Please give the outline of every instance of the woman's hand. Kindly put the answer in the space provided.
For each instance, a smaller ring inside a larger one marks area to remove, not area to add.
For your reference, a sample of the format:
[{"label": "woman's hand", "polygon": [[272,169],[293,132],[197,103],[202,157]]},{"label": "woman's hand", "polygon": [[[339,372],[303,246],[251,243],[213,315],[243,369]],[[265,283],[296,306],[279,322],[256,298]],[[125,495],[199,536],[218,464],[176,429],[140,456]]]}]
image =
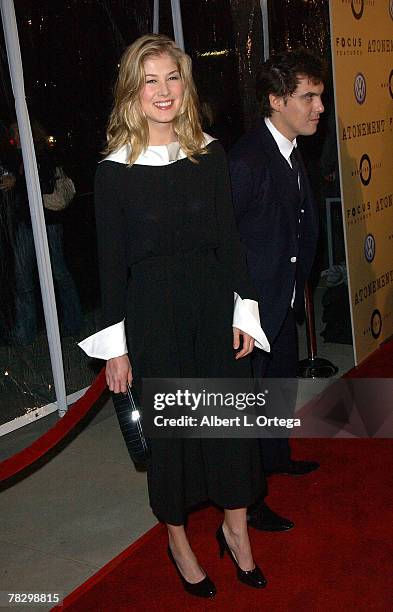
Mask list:
[{"label": "woman's hand", "polygon": [[127,381],[130,386],[132,383],[132,368],[127,354],[117,357],[108,360],[106,364],[106,379],[109,389],[115,393],[119,393],[121,392],[126,393],[127,389]]},{"label": "woman's hand", "polygon": [[254,348],[254,339],[248,334],[233,326],[233,348],[236,350],[240,348],[240,337],[242,337],[242,349],[237,352],[235,359],[239,359],[244,357],[252,352]]}]

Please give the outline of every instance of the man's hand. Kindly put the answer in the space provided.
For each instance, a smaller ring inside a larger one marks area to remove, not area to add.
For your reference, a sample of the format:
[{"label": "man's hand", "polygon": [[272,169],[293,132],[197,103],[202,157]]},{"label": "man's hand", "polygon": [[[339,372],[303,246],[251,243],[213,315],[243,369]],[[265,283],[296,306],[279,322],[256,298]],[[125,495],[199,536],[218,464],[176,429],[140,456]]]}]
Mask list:
[{"label": "man's hand", "polygon": [[106,364],[106,381],[110,390],[115,393],[119,393],[121,392],[126,393],[127,389],[127,381],[130,386],[132,383],[132,369],[127,353],[126,355],[109,359]]},{"label": "man's hand", "polygon": [[238,351],[235,358],[236,360],[244,357],[252,352],[254,348],[254,340],[251,336],[235,327],[233,327],[233,348],[236,350],[240,348],[240,338],[242,338],[242,350]]}]

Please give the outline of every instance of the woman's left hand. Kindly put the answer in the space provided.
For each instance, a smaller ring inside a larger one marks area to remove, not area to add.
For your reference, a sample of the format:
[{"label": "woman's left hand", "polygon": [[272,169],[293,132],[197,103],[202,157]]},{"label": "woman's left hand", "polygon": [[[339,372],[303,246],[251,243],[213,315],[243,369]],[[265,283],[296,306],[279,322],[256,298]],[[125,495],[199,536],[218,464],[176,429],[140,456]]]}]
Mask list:
[{"label": "woman's left hand", "polygon": [[236,350],[240,348],[241,342],[242,337],[242,348],[236,354],[235,359],[239,359],[244,357],[252,352],[254,348],[254,338],[248,334],[233,326],[233,348]]}]

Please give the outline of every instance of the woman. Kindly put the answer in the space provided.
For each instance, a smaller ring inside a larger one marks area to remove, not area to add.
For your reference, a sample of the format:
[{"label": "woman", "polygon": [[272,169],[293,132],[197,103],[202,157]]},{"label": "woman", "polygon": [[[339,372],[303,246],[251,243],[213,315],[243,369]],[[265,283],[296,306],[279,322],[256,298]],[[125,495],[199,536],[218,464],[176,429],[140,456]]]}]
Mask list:
[{"label": "woman", "polygon": [[[113,108],[107,131],[107,157],[98,167],[95,186],[98,247],[105,329],[80,344],[89,355],[106,358],[106,377],[109,388],[115,392],[125,392],[127,382],[140,388],[141,377],[250,377],[248,356],[254,348],[254,338],[233,326],[233,346],[231,338],[235,292],[237,306],[235,316],[251,320],[261,344],[267,342],[259,324],[256,301],[243,299],[253,297],[234,224],[225,156],[220,144],[202,132],[197,111],[197,98],[191,72],[191,60],[169,39],[160,35],[147,35],[139,39],[126,50],[121,61]],[[247,530],[246,507],[262,494],[263,485],[256,440],[202,439],[178,440],[152,439],[151,444],[151,465],[148,472],[149,498],[154,513],[167,524],[169,540],[168,553],[187,592],[207,598],[215,594],[215,587],[202,569],[191,548],[184,527],[185,513],[192,506],[209,498],[225,509],[224,523],[217,533],[221,551],[227,550],[237,569],[239,579],[253,587],[265,587],[266,581],[253,559]]]}]

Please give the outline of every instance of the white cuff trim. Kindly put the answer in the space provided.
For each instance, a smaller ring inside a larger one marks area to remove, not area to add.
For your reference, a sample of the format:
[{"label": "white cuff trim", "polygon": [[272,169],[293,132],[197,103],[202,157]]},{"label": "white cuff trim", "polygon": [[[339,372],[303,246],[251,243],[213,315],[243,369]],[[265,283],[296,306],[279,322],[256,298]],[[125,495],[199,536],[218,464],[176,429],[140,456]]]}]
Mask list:
[{"label": "white cuff trim", "polygon": [[250,299],[242,299],[235,291],[234,296],[233,326],[250,335],[255,339],[255,346],[267,352],[270,352],[270,344],[261,326],[259,312],[258,302]]},{"label": "white cuff trim", "polygon": [[124,318],[123,320],[100,331],[90,336],[77,344],[88,356],[106,360],[124,355],[128,352],[125,333]]},{"label": "white cuff trim", "polygon": [[293,293],[291,301],[291,308],[293,309],[295,299],[296,295],[296,282],[295,280],[294,286]]}]

